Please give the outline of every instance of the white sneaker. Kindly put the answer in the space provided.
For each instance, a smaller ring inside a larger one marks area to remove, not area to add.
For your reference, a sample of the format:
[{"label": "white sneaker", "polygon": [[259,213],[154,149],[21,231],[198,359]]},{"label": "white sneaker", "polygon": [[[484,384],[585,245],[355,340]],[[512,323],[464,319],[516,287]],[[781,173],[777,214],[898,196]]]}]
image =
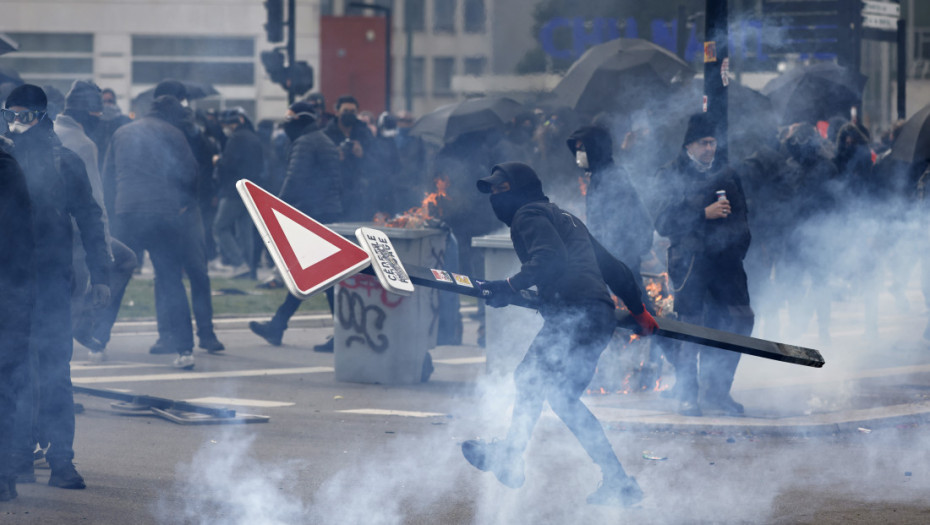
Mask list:
[{"label": "white sneaker", "polygon": [[173,362],[173,367],[180,369],[193,369],[195,364],[194,356],[191,354],[180,354]]},{"label": "white sneaker", "polygon": [[94,351],[88,351],[88,361],[91,363],[98,364],[103,362],[107,360],[107,356],[105,351],[96,352]]}]

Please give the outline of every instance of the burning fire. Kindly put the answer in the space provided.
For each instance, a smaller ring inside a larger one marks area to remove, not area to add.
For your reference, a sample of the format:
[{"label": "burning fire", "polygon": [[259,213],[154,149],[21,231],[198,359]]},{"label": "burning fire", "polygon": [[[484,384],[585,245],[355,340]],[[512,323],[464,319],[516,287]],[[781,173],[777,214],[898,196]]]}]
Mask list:
[{"label": "burning fire", "polygon": [[449,183],[447,178],[437,178],[435,182],[437,190],[426,195],[419,206],[410,209],[389,219],[385,214],[380,213],[375,215],[373,221],[378,225],[387,227],[404,228],[417,228],[424,227],[427,222],[435,218],[432,214],[434,210],[441,216],[441,210],[438,205],[439,199],[447,196],[446,192]]},{"label": "burning fire", "polygon": [[590,175],[585,174],[578,177],[579,186],[580,192],[582,196],[586,196],[588,188],[590,181]]}]

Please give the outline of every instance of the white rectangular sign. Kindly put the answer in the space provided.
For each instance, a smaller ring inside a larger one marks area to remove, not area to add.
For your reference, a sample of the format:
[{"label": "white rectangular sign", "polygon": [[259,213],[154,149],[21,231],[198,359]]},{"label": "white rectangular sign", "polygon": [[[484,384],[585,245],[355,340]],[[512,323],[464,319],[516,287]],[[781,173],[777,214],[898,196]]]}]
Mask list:
[{"label": "white rectangular sign", "polygon": [[897,17],[874,15],[864,15],[862,27],[865,28],[869,28],[881,30],[896,31],[898,21]]},{"label": "white rectangular sign", "polygon": [[392,293],[405,296],[411,295],[414,291],[414,286],[391,242],[386,234],[376,229],[364,227],[357,229],[355,233],[356,237],[363,249],[367,251],[372,260],[372,267],[382,287]]},{"label": "white rectangular sign", "polygon": [[895,17],[896,19],[900,17],[900,5],[896,3],[886,2],[874,0],[865,0],[862,12],[863,15],[878,15]]}]

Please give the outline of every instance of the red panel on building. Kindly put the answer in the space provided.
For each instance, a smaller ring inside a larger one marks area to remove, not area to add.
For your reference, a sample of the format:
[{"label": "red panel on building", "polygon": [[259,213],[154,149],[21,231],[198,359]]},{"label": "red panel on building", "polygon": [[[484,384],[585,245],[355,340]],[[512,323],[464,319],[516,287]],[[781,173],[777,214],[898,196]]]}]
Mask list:
[{"label": "red panel on building", "polygon": [[359,101],[361,110],[368,110],[377,115],[386,109],[385,90],[385,75],[386,25],[384,17],[336,16],[321,16],[321,59],[320,68],[321,84],[320,88],[331,111],[336,100],[343,94],[353,94]]}]

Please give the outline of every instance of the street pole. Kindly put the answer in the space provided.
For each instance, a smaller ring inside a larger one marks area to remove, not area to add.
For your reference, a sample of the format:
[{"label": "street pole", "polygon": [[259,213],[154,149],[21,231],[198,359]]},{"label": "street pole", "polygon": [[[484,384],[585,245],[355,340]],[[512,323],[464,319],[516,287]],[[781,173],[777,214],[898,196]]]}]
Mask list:
[{"label": "street pole", "polygon": [[705,35],[704,93],[707,100],[706,111],[716,126],[719,144],[715,161],[725,166],[728,160],[728,103],[727,94],[729,62],[728,45],[728,7],[727,0],[706,0]]},{"label": "street pole", "polygon": [[[908,68],[907,65],[908,60],[907,33],[906,27],[907,21],[903,19],[899,19],[897,24],[897,43],[896,47],[897,51],[897,119],[902,120],[906,119],[906,84]],[[909,17],[914,16],[910,13],[907,13]]]},{"label": "street pole", "polygon": [[407,26],[406,31],[405,73],[404,80],[405,110],[409,112],[413,111],[412,73],[413,53],[413,32],[411,28]]},{"label": "street pole", "polygon": [[295,70],[296,58],[296,0],[288,0],[288,13],[287,28],[288,32],[287,45],[288,73],[288,105],[294,104],[296,98],[294,88],[293,74]]},{"label": "street pole", "polygon": [[363,9],[369,9],[384,13],[386,26],[385,41],[385,111],[391,113],[391,95],[392,69],[391,65],[392,53],[392,8],[376,4],[369,4],[357,2],[352,2],[347,5],[352,8]]}]

